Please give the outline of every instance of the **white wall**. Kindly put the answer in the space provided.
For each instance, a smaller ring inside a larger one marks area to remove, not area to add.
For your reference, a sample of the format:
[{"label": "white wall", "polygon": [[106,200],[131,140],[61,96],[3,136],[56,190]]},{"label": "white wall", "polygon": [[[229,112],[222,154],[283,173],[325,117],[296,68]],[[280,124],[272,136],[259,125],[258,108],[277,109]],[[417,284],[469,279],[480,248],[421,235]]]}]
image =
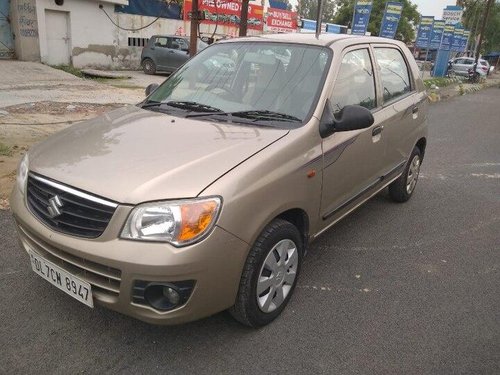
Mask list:
[{"label": "white wall", "polygon": [[[135,29],[145,26],[154,21],[155,17],[131,15],[123,13],[115,13],[115,4],[127,4],[128,0],[107,0],[103,1],[93,0],[65,0],[63,6],[57,6],[53,0],[37,0],[37,12],[40,43],[40,54],[42,62],[47,62],[47,50],[46,29],[51,26],[45,23],[45,9],[69,12],[70,46],[72,63],[75,67],[122,68],[139,68],[142,47],[128,47],[128,37],[147,38],[157,34],[174,34],[180,30],[187,36],[190,32],[190,22],[181,20],[165,19],[160,19],[151,26],[137,32],[122,30],[112,24],[103,11],[98,7],[101,3],[104,9],[119,27]],[[217,34],[237,35],[237,29],[226,26],[218,26]],[[215,25],[201,25],[200,30],[207,33],[213,32]],[[259,33],[249,29],[248,35],[253,35]]]}]

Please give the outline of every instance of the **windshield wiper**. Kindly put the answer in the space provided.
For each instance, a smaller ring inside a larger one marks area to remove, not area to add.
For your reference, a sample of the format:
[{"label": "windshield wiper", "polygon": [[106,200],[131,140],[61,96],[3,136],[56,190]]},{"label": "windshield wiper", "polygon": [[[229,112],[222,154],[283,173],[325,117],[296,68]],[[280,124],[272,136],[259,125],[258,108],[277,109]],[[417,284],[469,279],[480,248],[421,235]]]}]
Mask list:
[{"label": "windshield wiper", "polygon": [[150,101],[146,103],[142,105],[141,104],[141,108],[145,108],[158,107],[164,104],[165,103],[160,102]]},{"label": "windshield wiper", "polygon": [[186,110],[196,112],[203,112],[209,114],[218,112],[222,112],[222,110],[211,106],[196,102],[192,101],[176,101],[160,102],[152,101],[142,105],[141,108],[151,108],[156,107],[167,106]]},{"label": "windshield wiper", "polygon": [[188,115],[185,117],[201,117],[214,115],[218,115],[231,116],[258,121],[285,121],[302,122],[302,120],[294,116],[267,110],[247,110],[249,111],[226,112],[218,112],[201,113]]},{"label": "windshield wiper", "polygon": [[231,115],[233,116],[250,119],[259,120],[281,121],[285,121],[302,122],[302,120],[294,116],[282,113],[266,110],[249,110],[247,111],[232,112]]},{"label": "windshield wiper", "polygon": [[204,104],[192,101],[170,101],[162,103],[169,106],[177,108],[184,109],[197,112],[210,112],[208,113],[222,112],[222,110],[221,109]]}]

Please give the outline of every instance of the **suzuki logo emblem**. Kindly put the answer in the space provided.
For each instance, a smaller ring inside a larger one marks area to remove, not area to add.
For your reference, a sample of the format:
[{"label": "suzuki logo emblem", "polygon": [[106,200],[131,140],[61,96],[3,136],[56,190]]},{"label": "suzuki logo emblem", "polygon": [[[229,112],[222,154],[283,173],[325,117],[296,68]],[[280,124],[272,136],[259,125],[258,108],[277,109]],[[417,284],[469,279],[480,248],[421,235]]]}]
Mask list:
[{"label": "suzuki logo emblem", "polygon": [[62,214],[62,212],[60,209],[63,205],[63,204],[60,199],[59,196],[56,195],[49,199],[49,202],[48,211],[50,218],[54,218]]}]

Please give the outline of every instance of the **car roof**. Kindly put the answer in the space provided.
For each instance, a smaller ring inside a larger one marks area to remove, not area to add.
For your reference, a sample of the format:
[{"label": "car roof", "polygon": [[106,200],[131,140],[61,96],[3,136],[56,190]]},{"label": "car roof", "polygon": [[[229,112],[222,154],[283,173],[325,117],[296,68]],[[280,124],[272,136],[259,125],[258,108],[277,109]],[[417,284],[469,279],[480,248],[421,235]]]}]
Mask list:
[{"label": "car roof", "polygon": [[342,41],[352,40],[353,44],[370,43],[383,43],[387,44],[400,45],[401,42],[391,39],[369,36],[363,36],[343,34],[338,34],[326,33],[320,34],[318,38],[316,38],[315,33],[281,33],[279,34],[265,34],[256,36],[236,38],[221,41],[221,43],[241,42],[252,41],[256,42],[261,41],[272,41],[288,43],[309,44],[314,45],[329,46],[338,41],[344,40]]}]

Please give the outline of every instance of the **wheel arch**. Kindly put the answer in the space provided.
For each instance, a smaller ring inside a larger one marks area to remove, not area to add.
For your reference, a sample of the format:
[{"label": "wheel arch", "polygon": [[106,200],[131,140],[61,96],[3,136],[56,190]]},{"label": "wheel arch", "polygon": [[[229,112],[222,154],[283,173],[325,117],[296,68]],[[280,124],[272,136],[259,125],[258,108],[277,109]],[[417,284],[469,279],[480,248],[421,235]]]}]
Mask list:
[{"label": "wheel arch", "polygon": [[307,247],[309,240],[309,218],[307,212],[300,208],[293,208],[285,211],[281,213],[271,220],[270,223],[274,220],[279,218],[287,221],[294,225],[299,231],[303,241],[304,255],[307,251]]},{"label": "wheel arch", "polygon": [[424,158],[427,142],[426,138],[424,137],[423,137],[419,139],[416,144],[415,147],[419,148],[421,155],[421,160],[425,159]]}]

